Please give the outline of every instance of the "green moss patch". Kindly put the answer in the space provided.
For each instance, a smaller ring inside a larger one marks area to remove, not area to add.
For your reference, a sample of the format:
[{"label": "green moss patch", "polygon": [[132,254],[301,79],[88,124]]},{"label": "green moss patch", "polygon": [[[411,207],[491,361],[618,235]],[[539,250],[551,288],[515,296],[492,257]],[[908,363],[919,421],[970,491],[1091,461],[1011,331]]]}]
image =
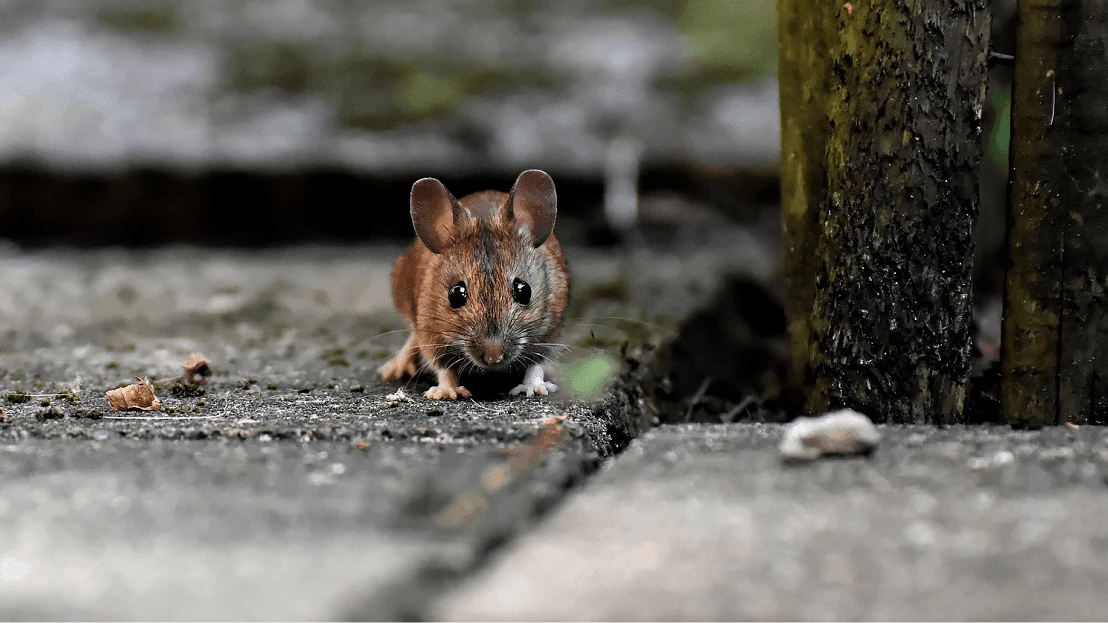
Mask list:
[{"label": "green moss patch", "polygon": [[661,77],[658,87],[663,90],[694,96],[715,85],[753,80],[775,72],[777,64],[776,13],[774,0],[744,0],[740,2],[709,0],[685,0],[674,3],[678,27],[681,32],[685,56],[694,63],[691,69]]},{"label": "green moss patch", "polygon": [[12,392],[5,395],[4,399],[7,404],[20,404],[29,402],[32,398],[24,392]]},{"label": "green moss patch", "polygon": [[41,420],[54,420],[63,418],[65,414],[59,409],[55,407],[51,407],[38,411],[35,415],[36,419]]},{"label": "green moss patch", "polygon": [[473,62],[438,57],[406,58],[354,52],[330,57],[302,44],[267,42],[253,42],[237,47],[228,58],[228,80],[233,89],[244,92],[274,89],[293,94],[317,93],[331,99],[338,123],[345,127],[359,129],[386,129],[414,122],[448,118],[458,110],[460,105],[474,97],[500,89],[533,87],[554,88],[562,84],[560,79],[532,68],[501,68],[482,66]]},{"label": "green moss patch", "polygon": [[164,5],[160,6],[154,6],[127,8],[113,8],[101,10],[98,15],[98,21],[107,28],[124,33],[166,34],[174,32],[179,29],[178,17],[173,7]]},{"label": "green moss patch", "polygon": [[229,61],[231,87],[246,92],[272,88],[292,93],[302,94],[308,92],[313,86],[314,73],[317,69],[318,62],[313,51],[308,46],[290,43],[259,42],[243,45],[234,50]]}]

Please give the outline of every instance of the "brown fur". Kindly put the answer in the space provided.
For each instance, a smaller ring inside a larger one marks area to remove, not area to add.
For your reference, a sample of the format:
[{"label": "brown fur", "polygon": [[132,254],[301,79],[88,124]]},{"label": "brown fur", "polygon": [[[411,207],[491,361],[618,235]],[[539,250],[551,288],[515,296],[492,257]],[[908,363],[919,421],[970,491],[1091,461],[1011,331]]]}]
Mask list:
[{"label": "brown fur", "polygon": [[[379,370],[385,380],[396,380],[415,373],[422,364],[438,374],[441,386],[430,391],[429,397],[454,398],[451,390],[464,397],[469,393],[458,385],[457,374],[464,369],[482,371],[465,353],[473,353],[486,338],[503,338],[515,369],[551,356],[553,348],[540,345],[551,342],[559,333],[568,301],[569,281],[565,256],[553,233],[538,248],[529,243],[526,214],[509,215],[510,194],[488,190],[458,199],[460,216],[454,216],[452,236],[437,255],[418,237],[393,266],[392,293],[395,306],[414,329],[404,349]],[[511,287],[515,277],[528,282],[532,290],[531,304],[524,306],[513,301]],[[465,281],[469,294],[467,305],[453,310],[447,295],[449,287]],[[521,347],[516,343],[523,338],[528,343]]]}]

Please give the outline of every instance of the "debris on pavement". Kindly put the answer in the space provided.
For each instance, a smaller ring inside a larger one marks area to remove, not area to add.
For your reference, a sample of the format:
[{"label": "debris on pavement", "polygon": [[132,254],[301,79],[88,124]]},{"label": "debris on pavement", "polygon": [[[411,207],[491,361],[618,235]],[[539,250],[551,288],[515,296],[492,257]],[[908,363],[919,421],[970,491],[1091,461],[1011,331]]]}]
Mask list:
[{"label": "debris on pavement", "polygon": [[206,381],[211,372],[210,361],[200,353],[193,353],[188,355],[182,365],[184,372],[181,376],[156,381],[155,385],[159,387],[170,387],[174,395],[179,397],[196,396],[203,396],[205,391],[201,387]]},{"label": "debris on pavement", "polygon": [[564,430],[561,424],[569,415],[564,413],[560,416],[545,419],[542,423],[538,432],[528,443],[521,447],[505,449],[502,453],[510,456],[509,470],[513,476],[523,473],[536,466],[543,457],[561,441],[564,434]]},{"label": "debris on pavement", "polygon": [[403,402],[409,403],[412,402],[411,398],[405,393],[403,389],[399,389],[395,392],[387,395],[385,397],[388,402],[390,407],[394,407]]},{"label": "debris on pavement", "polygon": [[488,468],[482,473],[479,486],[463,492],[434,519],[437,526],[448,529],[457,529],[469,524],[481,516],[488,509],[488,497],[507,486],[512,480],[536,467],[547,454],[560,443],[564,435],[563,421],[568,418],[568,413],[543,420],[537,433],[529,442],[520,447],[503,449],[501,453],[509,457],[508,463],[499,463]]},{"label": "debris on pavement", "polygon": [[0,422],[3,422],[7,420],[8,416],[8,414],[6,410],[2,409],[0,409]]},{"label": "debris on pavement", "polygon": [[848,455],[869,454],[878,445],[880,434],[870,419],[862,414],[850,409],[843,409],[812,418],[806,417],[798,418],[786,428],[779,449],[786,459],[799,460],[813,460],[825,455]]},{"label": "debris on pavement", "polygon": [[161,410],[162,404],[155,394],[152,385],[145,379],[136,376],[137,383],[121,388],[108,391],[106,394],[113,411],[128,410],[155,411]]},{"label": "debris on pavement", "polygon": [[28,393],[18,391],[8,393],[4,397],[5,403],[10,405],[15,404],[29,403],[32,397]]},{"label": "debris on pavement", "polygon": [[65,413],[56,407],[51,406],[36,412],[35,417],[40,421],[60,419],[64,417]]},{"label": "debris on pavement", "polygon": [[1078,425],[1068,421],[1063,424],[1068,428],[1074,430],[1080,429],[1079,425]]},{"label": "debris on pavement", "polygon": [[543,427],[547,427],[559,424],[565,421],[569,417],[568,413],[563,412],[561,415],[545,419],[542,423]]},{"label": "debris on pavement", "polygon": [[203,384],[211,373],[210,362],[206,357],[199,353],[192,353],[187,356],[182,366],[185,372],[182,380],[189,384]]}]

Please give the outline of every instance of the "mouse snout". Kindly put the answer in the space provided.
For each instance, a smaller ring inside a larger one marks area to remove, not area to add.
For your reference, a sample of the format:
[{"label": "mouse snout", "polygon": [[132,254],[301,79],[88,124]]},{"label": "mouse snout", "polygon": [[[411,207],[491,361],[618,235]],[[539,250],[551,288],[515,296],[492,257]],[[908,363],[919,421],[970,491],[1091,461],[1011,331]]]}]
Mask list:
[{"label": "mouse snout", "polygon": [[504,358],[504,345],[501,340],[491,339],[484,339],[480,345],[480,351],[482,359],[485,364],[492,366],[500,364]]}]

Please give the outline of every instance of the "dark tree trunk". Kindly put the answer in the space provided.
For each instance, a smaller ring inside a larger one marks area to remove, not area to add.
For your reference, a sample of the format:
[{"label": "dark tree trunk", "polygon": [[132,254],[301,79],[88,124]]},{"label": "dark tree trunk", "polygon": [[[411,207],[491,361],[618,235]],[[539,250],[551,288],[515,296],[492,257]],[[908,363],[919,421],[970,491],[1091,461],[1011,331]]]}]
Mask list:
[{"label": "dark tree trunk", "polygon": [[1011,153],[1011,202],[1009,220],[1009,270],[1006,283],[1002,361],[1003,367],[1002,408],[1010,424],[1031,428],[1064,422],[1108,424],[1108,334],[1106,288],[1108,284],[1108,94],[1108,3],[1097,1],[1021,0],[1019,7]]},{"label": "dark tree trunk", "polygon": [[[824,148],[825,188],[801,207],[786,203],[786,232],[792,219],[814,224],[818,242],[813,245],[807,224],[802,244],[790,246],[789,252],[815,255],[790,259],[794,271],[809,261],[815,275],[806,347],[794,341],[794,357],[805,354],[809,412],[840,406],[854,407],[879,421],[948,423],[960,420],[969,365],[973,234],[977,208],[977,172],[981,154],[981,113],[984,102],[989,19],[985,0],[878,0],[837,4],[831,17],[782,15],[783,25],[791,18],[820,20],[831,71],[823,105],[828,131]],[[804,112],[784,113],[786,202],[801,202],[787,191],[790,178],[807,179],[790,159],[787,134],[790,117],[804,119]],[[803,83],[806,89],[822,90],[820,62],[812,62]],[[782,110],[805,101],[789,93],[789,80],[783,81]],[[794,322],[799,322],[801,294],[789,303]],[[805,11],[812,5],[799,2],[792,11]],[[783,41],[782,48],[809,43]],[[792,337],[803,340],[806,332],[797,330]],[[808,187],[820,191],[818,178]]]}]

